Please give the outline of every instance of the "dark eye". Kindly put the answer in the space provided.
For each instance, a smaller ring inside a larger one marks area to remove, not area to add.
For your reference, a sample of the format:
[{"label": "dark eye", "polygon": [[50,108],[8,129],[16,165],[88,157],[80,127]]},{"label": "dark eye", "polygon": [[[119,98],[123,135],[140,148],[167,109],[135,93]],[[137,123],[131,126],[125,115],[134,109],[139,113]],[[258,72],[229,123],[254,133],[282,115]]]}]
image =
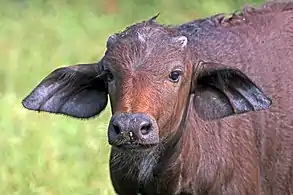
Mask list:
[{"label": "dark eye", "polygon": [[114,78],[113,74],[109,71],[107,71],[105,75],[105,77],[107,80],[107,82],[111,82],[115,79]]},{"label": "dark eye", "polygon": [[181,74],[181,71],[179,70],[174,70],[176,71],[172,71],[169,76],[170,81],[173,82],[178,82],[180,78]]}]

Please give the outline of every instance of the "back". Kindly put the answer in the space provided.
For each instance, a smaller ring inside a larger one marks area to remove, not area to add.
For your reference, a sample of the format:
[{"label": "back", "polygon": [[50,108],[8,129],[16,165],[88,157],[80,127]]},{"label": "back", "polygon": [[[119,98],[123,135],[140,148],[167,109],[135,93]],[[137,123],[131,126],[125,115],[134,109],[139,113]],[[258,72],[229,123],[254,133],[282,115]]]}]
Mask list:
[{"label": "back", "polygon": [[[281,3],[277,4],[268,4],[259,9],[247,8],[243,9],[242,12],[229,18],[219,15],[207,19],[199,20],[184,24],[178,27],[181,30],[182,34],[187,36],[192,43],[190,44],[200,60],[216,62],[231,66],[237,67],[247,74],[250,78],[262,88],[262,90],[272,98],[273,104],[269,110],[249,113],[239,116],[230,117],[219,121],[219,126],[224,128],[227,123],[252,142],[248,145],[247,141],[243,141],[244,149],[248,149],[247,158],[251,158],[251,166],[258,166],[259,172],[254,176],[262,181],[259,185],[259,190],[264,194],[293,194],[293,82],[293,3]],[[246,153],[243,150],[239,155],[245,157]],[[235,134],[235,132],[230,132],[230,134]],[[253,151],[254,146],[257,151]]]}]

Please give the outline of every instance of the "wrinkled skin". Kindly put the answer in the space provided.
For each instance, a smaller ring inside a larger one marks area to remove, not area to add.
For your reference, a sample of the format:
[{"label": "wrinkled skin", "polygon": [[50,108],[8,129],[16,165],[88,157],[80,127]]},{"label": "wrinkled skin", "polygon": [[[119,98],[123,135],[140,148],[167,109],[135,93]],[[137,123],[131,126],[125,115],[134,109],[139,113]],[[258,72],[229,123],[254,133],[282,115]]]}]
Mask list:
[{"label": "wrinkled skin", "polygon": [[107,50],[104,57],[98,63],[70,66],[57,69],[47,76],[22,102],[27,109],[63,114],[78,118],[90,118],[97,115],[105,109],[109,95],[112,112],[108,130],[108,141],[112,146],[110,158],[110,175],[115,191],[121,195],[134,195],[139,193],[145,195],[162,194],[230,195],[241,194],[256,195],[293,194],[293,129],[292,116],[293,104],[293,87],[291,79],[293,72],[293,38],[292,30],[293,3],[285,4],[269,4],[258,9],[246,8],[239,14],[226,19],[221,15],[194,21],[178,26],[163,26],[155,22],[156,17],[129,27],[121,33],[110,36],[107,42]]}]

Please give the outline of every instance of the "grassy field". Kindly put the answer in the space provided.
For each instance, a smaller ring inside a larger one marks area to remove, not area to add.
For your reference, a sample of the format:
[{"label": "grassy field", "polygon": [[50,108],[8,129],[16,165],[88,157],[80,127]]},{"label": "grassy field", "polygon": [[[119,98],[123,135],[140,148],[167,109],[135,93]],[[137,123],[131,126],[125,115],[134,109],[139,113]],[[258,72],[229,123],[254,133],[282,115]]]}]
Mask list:
[{"label": "grassy field", "polygon": [[168,23],[178,23],[220,12],[230,12],[251,1],[205,0],[201,1],[191,0],[121,0],[118,5],[112,0],[99,0],[69,1],[6,0],[2,0],[0,8],[0,113],[0,195],[7,195],[69,195],[114,194],[109,178],[108,165],[109,147],[107,143],[107,134],[106,130],[109,117],[109,108],[98,118],[94,120],[78,120],[63,116],[43,113],[30,112],[22,107],[21,101],[41,79],[54,69],[60,66],[97,60],[104,54],[107,37],[112,33],[122,30],[128,25],[148,18],[160,12],[159,22]]}]

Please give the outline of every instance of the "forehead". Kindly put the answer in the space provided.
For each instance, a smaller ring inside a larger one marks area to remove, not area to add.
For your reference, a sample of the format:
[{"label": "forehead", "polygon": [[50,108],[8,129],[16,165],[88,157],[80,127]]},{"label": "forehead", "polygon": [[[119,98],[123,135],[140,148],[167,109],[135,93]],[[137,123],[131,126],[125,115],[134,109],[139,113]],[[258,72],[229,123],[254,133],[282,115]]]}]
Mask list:
[{"label": "forehead", "polygon": [[143,69],[145,70],[150,69],[154,70],[163,68],[162,66],[167,68],[170,66],[182,63],[184,54],[180,47],[172,42],[172,39],[179,35],[175,28],[167,27],[158,24],[153,22],[148,21],[131,26],[121,33],[115,35],[113,42],[109,44],[104,59],[115,68],[134,69]]}]

